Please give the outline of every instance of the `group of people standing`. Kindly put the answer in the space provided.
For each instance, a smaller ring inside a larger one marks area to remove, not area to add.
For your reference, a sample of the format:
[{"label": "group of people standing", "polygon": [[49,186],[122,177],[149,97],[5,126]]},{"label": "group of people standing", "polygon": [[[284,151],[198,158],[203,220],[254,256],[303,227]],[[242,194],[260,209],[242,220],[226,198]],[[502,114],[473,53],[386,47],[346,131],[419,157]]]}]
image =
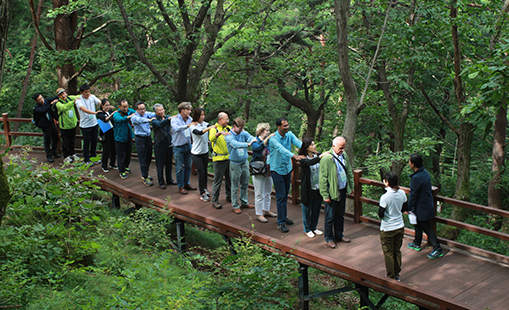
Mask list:
[{"label": "group of people standing", "polygon": [[[334,137],[330,150],[319,154],[313,138],[304,138],[301,142],[289,129],[288,119],[282,117],[276,120],[277,130],[271,134],[270,123],[261,123],[256,126],[256,138],[244,130],[245,122],[241,117],[234,119],[230,127],[228,114],[220,112],[214,125],[205,122],[205,111],[200,108],[193,108],[191,103],[183,102],[178,105],[178,115],[166,116],[163,105],[155,104],[149,113],[145,102],[137,102],[132,110],[126,100],[120,100],[118,109],[113,108],[107,99],[100,100],[90,93],[90,87],[86,84],[80,87],[80,95],[69,97],[63,88],[56,89],[56,97],[44,99],[40,93],[34,94],[34,123],[43,130],[45,152],[49,163],[62,156],[57,153],[58,136],[56,126],[60,127],[64,163],[80,160],[74,151],[75,137],[78,118],[75,111],[79,113],[79,124],[83,137],[83,161],[90,165],[94,164],[90,159],[95,157],[98,137],[103,146],[102,158],[95,163],[102,163],[102,171],[106,173],[111,169],[118,169],[121,180],[128,178],[133,138],[137,149],[142,181],[147,186],[153,185],[149,170],[154,152],[159,187],[164,190],[169,185],[177,185],[180,194],[187,195],[189,190],[198,190],[190,184],[191,166],[193,162],[198,172],[200,200],[212,203],[212,207],[220,210],[219,195],[224,177],[226,201],[231,203],[234,214],[242,214],[242,208],[254,209],[257,220],[267,224],[268,218],[277,217],[277,229],[284,233],[290,232],[287,225],[294,225],[293,221],[287,217],[287,204],[293,167],[292,158],[300,162],[302,220],[304,233],[311,238],[323,234],[327,247],[336,248],[338,242],[352,242],[344,234],[344,218],[347,195],[354,192],[353,172],[348,155],[344,152],[346,141],[343,137]],[[411,212],[416,216],[415,239],[407,247],[420,252],[423,230],[434,248],[428,258],[433,259],[444,255],[431,225],[434,214],[430,177],[422,164],[422,156],[413,153],[408,164],[415,171],[412,175],[410,198],[408,203],[404,192],[399,189],[399,177],[390,171],[383,180],[387,191],[380,199],[379,215],[381,219],[380,236],[388,276],[399,280],[401,268],[401,248],[404,231],[403,212]],[[207,189],[207,178],[210,144],[214,174],[212,192]],[[254,187],[255,205],[249,205],[247,191],[251,174]],[[270,212],[271,193],[273,186],[276,194],[277,213]],[[323,232],[317,228],[322,202],[325,206]],[[172,163],[175,158],[176,183],[172,177]],[[251,162],[247,159],[249,146],[253,152]],[[299,150],[297,155],[292,150],[292,145]],[[99,103],[101,110],[95,111]]]}]

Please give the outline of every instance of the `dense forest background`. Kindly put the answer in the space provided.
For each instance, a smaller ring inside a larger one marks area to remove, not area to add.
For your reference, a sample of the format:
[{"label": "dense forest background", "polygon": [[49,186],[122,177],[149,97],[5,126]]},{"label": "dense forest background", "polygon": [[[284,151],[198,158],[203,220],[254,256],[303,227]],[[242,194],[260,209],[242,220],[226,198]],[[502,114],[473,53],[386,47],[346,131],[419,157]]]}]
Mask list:
[{"label": "dense forest background", "polygon": [[[114,102],[126,98],[131,104],[141,100],[150,105],[161,102],[167,111],[175,113],[178,102],[188,101],[207,110],[207,120],[213,122],[220,111],[228,112],[231,119],[240,116],[247,120],[246,129],[252,133],[259,122],[269,122],[275,131],[275,119],[285,115],[290,121],[291,130],[299,136],[315,138],[320,152],[329,149],[333,136],[342,135],[347,139],[347,150],[356,168],[363,169],[365,177],[379,179],[389,169],[401,175],[401,184],[408,186],[411,172],[407,166],[408,155],[417,151],[425,156],[425,166],[442,195],[509,211],[508,176],[506,172],[508,65],[509,40],[507,36],[509,1],[473,0],[412,0],[390,1],[366,0],[268,0],[264,1],[230,0],[127,1],[65,0],[42,1],[0,0],[0,107],[11,116],[32,117],[32,93],[40,92],[47,97],[53,96],[58,87],[65,87],[70,94],[75,94],[80,84],[89,83],[97,96]],[[490,217],[445,205],[439,208],[442,216],[505,232],[509,232],[509,223],[497,217]],[[472,234],[439,226],[439,235],[464,242]],[[507,245],[499,242],[489,248],[507,254]],[[38,130],[27,123],[23,130]]]}]

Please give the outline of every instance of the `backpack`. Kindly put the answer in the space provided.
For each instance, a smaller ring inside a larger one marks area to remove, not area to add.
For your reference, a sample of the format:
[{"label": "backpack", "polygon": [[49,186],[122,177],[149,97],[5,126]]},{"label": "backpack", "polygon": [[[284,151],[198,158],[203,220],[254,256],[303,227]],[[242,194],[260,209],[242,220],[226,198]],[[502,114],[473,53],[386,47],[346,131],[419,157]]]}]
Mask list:
[{"label": "backpack", "polygon": [[32,122],[35,126],[40,128],[38,124],[40,119],[40,116],[36,113],[35,109],[37,105],[37,103],[35,103],[33,107],[33,118]]},{"label": "backpack", "polygon": [[61,112],[59,112],[57,107],[56,105],[58,102],[54,104],[53,104],[51,108],[51,114],[54,120],[59,121],[59,118],[61,114]]}]

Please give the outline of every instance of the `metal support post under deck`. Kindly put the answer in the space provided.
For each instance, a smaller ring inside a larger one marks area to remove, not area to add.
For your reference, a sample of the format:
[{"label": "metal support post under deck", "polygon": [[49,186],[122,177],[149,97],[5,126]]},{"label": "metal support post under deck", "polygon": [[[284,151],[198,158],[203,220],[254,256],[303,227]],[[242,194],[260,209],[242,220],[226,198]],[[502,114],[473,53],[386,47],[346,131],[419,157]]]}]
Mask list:
[{"label": "metal support post under deck", "polygon": [[120,197],[117,195],[113,194],[112,197],[112,208],[119,209],[120,209]]},{"label": "metal support post under deck", "polygon": [[225,242],[227,243],[228,247],[229,250],[232,255],[237,255],[237,253],[235,249],[232,241],[230,237],[226,235],[222,234],[222,236]]},{"label": "metal support post under deck", "polygon": [[181,220],[182,219],[175,218],[176,230],[177,230],[178,246],[179,252],[182,253],[185,249],[185,221]]},{"label": "metal support post under deck", "polygon": [[299,263],[300,267],[299,266],[299,271],[300,275],[298,280],[299,288],[299,303],[300,309],[304,310],[308,310],[309,308],[309,299],[307,299],[309,294],[309,287],[308,270],[308,266],[301,263]]}]

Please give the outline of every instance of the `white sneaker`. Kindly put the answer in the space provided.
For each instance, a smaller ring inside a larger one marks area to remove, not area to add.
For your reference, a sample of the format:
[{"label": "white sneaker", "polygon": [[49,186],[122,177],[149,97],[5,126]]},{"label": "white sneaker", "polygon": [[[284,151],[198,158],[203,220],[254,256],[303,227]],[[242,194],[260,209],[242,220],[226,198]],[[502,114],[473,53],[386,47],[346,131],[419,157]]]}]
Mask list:
[{"label": "white sneaker", "polygon": [[317,229],[318,230],[314,230],[314,234],[317,235],[323,235],[323,232]]},{"label": "white sneaker", "polygon": [[72,156],[69,156],[64,159],[64,163],[69,163],[69,164],[73,162],[73,160]]},{"label": "white sneaker", "polygon": [[76,161],[80,160],[80,156],[79,158],[76,154],[72,154],[74,155],[70,155],[72,156],[73,160],[78,160]]},{"label": "white sneaker", "polygon": [[310,231],[306,233],[307,236],[311,238],[314,238],[315,236],[316,235],[312,232],[314,231]]}]

